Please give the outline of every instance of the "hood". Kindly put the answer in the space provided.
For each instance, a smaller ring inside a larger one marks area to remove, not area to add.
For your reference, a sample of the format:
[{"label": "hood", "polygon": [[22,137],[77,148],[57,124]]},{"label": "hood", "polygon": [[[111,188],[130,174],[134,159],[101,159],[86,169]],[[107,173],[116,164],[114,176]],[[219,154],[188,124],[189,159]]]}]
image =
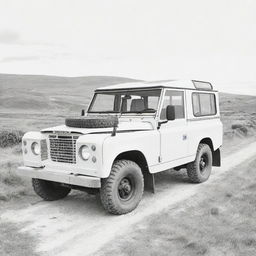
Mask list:
[{"label": "hood", "polygon": [[[65,125],[61,125],[55,127],[47,128],[40,131],[44,133],[51,132],[55,132],[74,133],[84,134],[97,133],[108,133],[112,132],[113,128],[77,128],[69,127]],[[117,129],[117,133],[120,131],[125,132],[136,131],[153,130],[154,128],[151,122],[145,122],[147,121],[142,122],[130,121],[132,122],[126,121],[128,122],[120,122],[118,125]]]}]

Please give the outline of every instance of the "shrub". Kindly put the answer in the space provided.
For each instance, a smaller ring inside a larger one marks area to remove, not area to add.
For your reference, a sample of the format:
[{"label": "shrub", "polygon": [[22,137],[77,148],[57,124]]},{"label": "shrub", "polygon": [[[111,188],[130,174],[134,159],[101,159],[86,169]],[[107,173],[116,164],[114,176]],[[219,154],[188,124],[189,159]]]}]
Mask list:
[{"label": "shrub", "polygon": [[22,136],[25,134],[22,131],[18,130],[11,131],[3,130],[4,131],[0,131],[0,147],[3,148],[13,146],[19,144],[22,140]]},{"label": "shrub", "polygon": [[234,124],[230,127],[234,130],[237,130],[243,134],[243,135],[247,136],[248,132],[248,130],[246,126],[242,124]]},{"label": "shrub", "polygon": [[26,180],[21,177],[16,175],[15,171],[17,168],[21,163],[13,160],[5,163],[0,164],[0,203],[1,205],[1,201],[9,201],[13,198],[17,198],[23,195],[28,193],[30,186],[28,186],[28,180]]}]

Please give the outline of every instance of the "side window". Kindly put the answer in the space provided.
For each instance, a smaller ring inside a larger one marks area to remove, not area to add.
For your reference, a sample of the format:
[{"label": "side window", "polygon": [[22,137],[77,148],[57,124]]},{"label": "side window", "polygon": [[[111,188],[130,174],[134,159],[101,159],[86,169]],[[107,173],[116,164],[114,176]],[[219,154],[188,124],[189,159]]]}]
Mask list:
[{"label": "side window", "polygon": [[162,108],[160,115],[160,119],[163,120],[167,119],[166,118],[166,109],[168,105],[171,105],[175,107],[175,113],[176,119],[180,119],[185,118],[184,105],[184,93],[183,91],[179,91],[167,90],[164,97],[164,100]]},{"label": "side window", "polygon": [[192,96],[193,106],[193,110],[194,116],[198,117],[199,116],[215,115],[216,113],[216,101],[215,96],[214,94],[206,93],[193,93]]},{"label": "side window", "polygon": [[200,105],[199,98],[199,94],[195,93],[194,92],[192,96],[193,104],[193,110],[194,116],[200,116]]}]

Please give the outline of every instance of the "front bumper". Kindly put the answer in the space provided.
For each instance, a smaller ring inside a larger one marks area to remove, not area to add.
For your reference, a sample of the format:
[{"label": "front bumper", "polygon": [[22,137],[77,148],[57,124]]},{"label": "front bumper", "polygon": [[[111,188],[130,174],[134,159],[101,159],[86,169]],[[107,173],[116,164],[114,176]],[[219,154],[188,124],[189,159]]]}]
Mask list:
[{"label": "front bumper", "polygon": [[83,175],[68,173],[56,171],[52,169],[32,167],[22,166],[23,167],[18,167],[18,171],[17,174],[21,176],[26,176],[32,178],[40,179],[45,180],[57,182],[73,185],[92,188],[100,188],[101,186],[101,179],[96,177],[87,176]]}]

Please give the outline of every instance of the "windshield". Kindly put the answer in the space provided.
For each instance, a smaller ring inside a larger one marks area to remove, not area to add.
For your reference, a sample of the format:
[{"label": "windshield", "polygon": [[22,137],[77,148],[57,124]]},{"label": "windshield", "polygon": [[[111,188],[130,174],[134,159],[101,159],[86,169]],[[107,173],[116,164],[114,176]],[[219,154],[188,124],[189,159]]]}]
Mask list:
[{"label": "windshield", "polygon": [[95,93],[93,100],[88,112],[91,113],[155,113],[157,110],[159,100],[161,92],[161,89],[156,89],[154,90],[137,90],[129,91],[103,92]]}]

